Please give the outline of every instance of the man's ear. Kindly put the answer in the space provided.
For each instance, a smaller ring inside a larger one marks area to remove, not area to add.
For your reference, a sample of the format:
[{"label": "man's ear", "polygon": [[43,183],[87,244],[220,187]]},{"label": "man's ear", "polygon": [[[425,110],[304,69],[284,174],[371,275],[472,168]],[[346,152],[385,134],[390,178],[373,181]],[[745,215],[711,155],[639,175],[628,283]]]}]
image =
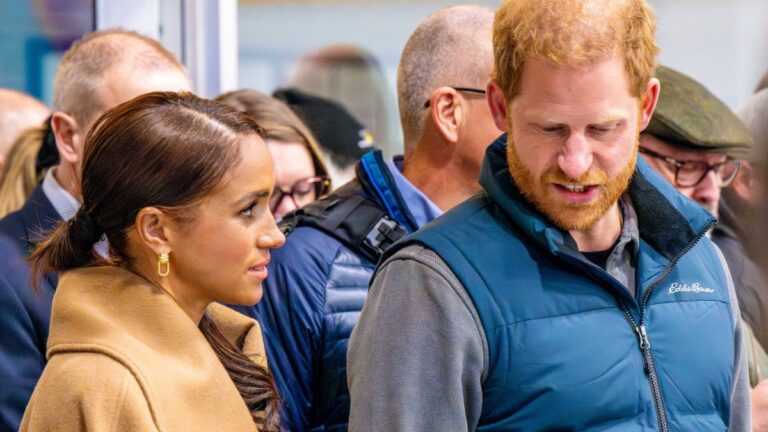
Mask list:
[{"label": "man's ear", "polygon": [[732,190],[743,200],[753,206],[757,206],[760,202],[760,191],[756,184],[752,165],[747,161],[742,161],[739,172],[734,180],[728,187]]},{"label": "man's ear", "polygon": [[78,163],[82,150],[83,132],[75,119],[68,114],[60,111],[57,111],[52,114],[51,123],[51,128],[55,137],[57,149],[62,160],[74,164]]},{"label": "man's ear", "polygon": [[497,128],[502,131],[508,132],[507,111],[507,102],[504,93],[495,80],[490,80],[486,87],[486,98],[492,118]]},{"label": "man's ear", "polygon": [[432,92],[430,99],[429,115],[436,128],[446,141],[453,143],[457,142],[459,137],[458,128],[463,122],[464,111],[460,96],[457,91],[449,87],[440,87]]},{"label": "man's ear", "polygon": [[135,219],[135,225],[139,239],[144,246],[152,251],[157,255],[164,253],[170,253],[173,248],[173,232],[175,225],[170,217],[155,207],[145,207],[140,210]]},{"label": "man's ear", "polygon": [[652,118],[660,93],[660,81],[656,78],[651,78],[641,99],[641,112],[640,131],[645,130]]}]

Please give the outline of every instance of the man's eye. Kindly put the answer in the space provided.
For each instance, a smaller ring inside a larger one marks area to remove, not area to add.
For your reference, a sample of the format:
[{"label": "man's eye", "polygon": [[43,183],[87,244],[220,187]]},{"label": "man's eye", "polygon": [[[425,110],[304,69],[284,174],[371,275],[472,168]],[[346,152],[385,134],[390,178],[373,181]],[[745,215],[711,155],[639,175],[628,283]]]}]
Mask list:
[{"label": "man's eye", "polygon": [[539,129],[543,132],[549,134],[554,134],[559,133],[563,131],[563,127],[559,126],[539,126]]},{"label": "man's eye", "polygon": [[590,129],[595,133],[602,134],[611,132],[615,130],[617,126],[618,125],[602,125],[596,126],[598,125],[594,126],[591,126]]},{"label": "man's eye", "polygon": [[679,168],[680,171],[691,172],[695,172],[699,171],[703,168],[703,164],[687,161],[689,162],[682,162]]}]

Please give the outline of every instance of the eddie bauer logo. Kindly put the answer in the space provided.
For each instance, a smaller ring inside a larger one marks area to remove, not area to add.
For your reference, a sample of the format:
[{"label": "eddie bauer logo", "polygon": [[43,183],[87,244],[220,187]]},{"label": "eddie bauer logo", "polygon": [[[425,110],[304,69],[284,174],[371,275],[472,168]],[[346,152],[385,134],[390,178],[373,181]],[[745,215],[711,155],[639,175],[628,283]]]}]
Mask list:
[{"label": "eddie bauer logo", "polygon": [[673,294],[679,292],[707,293],[711,293],[714,292],[714,289],[701,286],[698,282],[690,285],[688,284],[680,284],[676,282],[672,283],[668,289],[668,294]]}]

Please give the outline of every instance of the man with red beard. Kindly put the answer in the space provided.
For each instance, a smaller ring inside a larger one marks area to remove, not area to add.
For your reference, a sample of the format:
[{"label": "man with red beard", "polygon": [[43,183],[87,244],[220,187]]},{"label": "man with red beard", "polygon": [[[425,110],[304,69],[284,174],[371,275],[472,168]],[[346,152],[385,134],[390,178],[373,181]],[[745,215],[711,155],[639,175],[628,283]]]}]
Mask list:
[{"label": "man with red beard", "polygon": [[484,430],[749,431],[749,397],[738,306],[728,270],[718,249],[705,236],[716,219],[679,193],[637,156],[639,135],[651,120],[660,90],[659,80],[653,78],[657,48],[654,42],[655,17],[644,0],[561,0],[556,5],[538,0],[507,0],[498,8],[494,24],[494,73],[487,89],[488,104],[497,126],[508,133],[489,147],[479,182],[485,190],[387,251],[373,279],[368,298],[349,345],[350,430],[447,431]]}]

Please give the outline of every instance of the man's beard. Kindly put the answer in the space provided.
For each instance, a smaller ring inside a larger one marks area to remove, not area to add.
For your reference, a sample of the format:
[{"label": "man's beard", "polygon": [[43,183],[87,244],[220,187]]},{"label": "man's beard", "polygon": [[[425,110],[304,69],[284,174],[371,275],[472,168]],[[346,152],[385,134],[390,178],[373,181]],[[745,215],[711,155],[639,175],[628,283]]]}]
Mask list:
[{"label": "man's beard", "polygon": [[[507,150],[507,159],[510,173],[515,183],[525,198],[550,220],[558,228],[568,231],[580,231],[592,228],[618,200],[626,190],[630,182],[636,166],[639,138],[638,134],[630,159],[621,172],[615,178],[610,178],[604,170],[597,168],[592,168],[577,179],[572,179],[564,173],[556,166],[549,168],[540,178],[536,178],[520,159],[516,151],[510,134],[508,137]],[[598,197],[588,203],[570,203],[557,196],[551,187],[554,183],[563,184],[598,185]]]}]

